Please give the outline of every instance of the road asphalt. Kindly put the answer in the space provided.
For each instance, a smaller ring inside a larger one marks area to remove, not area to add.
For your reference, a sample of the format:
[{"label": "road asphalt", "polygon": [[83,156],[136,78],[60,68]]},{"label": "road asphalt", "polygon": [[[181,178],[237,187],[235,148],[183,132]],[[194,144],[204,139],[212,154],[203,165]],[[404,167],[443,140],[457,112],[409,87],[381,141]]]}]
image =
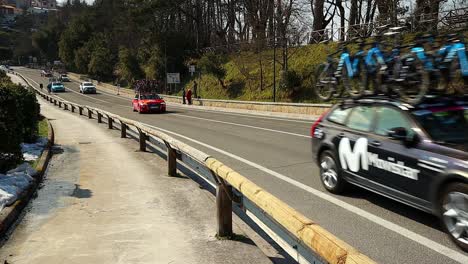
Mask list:
[{"label": "road asphalt", "polygon": [[[68,91],[56,95],[66,100],[100,108],[142,122],[159,129],[219,159],[270,192],[360,251],[380,263],[468,263],[468,255],[457,248],[441,229],[438,219],[431,215],[362,189],[353,188],[344,195],[338,196],[327,193],[320,183],[317,166],[312,155],[309,133],[312,121],[210,111],[204,111],[203,107],[196,106],[192,109],[175,105],[169,105],[167,114],[140,114],[132,112],[130,99],[98,90],[98,94],[83,95],[78,92],[79,88],[77,82],[65,83]],[[23,74],[38,88],[40,83],[47,84],[47,79],[41,77],[38,70],[21,68],[17,71]]]},{"label": "road asphalt", "polygon": [[[25,264],[48,263],[100,263],[105,264],[126,263],[239,263],[266,264],[271,262],[246,236],[239,236],[239,240],[219,240],[215,237],[216,231],[215,203],[213,195],[182,174],[180,177],[167,177],[166,161],[153,153],[136,151],[139,143],[131,139],[121,139],[118,131],[110,131],[94,122],[54,107],[44,101],[41,105],[41,111],[51,122],[54,128],[56,145],[53,150],[54,154],[45,175],[45,179],[37,196],[26,209],[23,218],[0,250],[0,262],[5,263]],[[242,231],[234,224],[234,233],[243,235]]]}]

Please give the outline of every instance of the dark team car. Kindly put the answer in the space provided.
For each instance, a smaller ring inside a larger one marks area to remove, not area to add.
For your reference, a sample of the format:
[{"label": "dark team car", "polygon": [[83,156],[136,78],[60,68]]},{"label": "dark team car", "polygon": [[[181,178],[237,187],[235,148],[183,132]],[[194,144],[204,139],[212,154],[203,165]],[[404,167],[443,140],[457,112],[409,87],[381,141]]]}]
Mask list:
[{"label": "dark team car", "polygon": [[442,226],[456,244],[466,252],[468,249],[468,99],[440,98],[415,105],[409,105],[395,100],[374,98],[338,103],[332,109],[317,120],[311,128],[312,150],[319,166],[321,182],[326,189],[333,193],[341,193],[349,183],[385,196],[440,217]]}]

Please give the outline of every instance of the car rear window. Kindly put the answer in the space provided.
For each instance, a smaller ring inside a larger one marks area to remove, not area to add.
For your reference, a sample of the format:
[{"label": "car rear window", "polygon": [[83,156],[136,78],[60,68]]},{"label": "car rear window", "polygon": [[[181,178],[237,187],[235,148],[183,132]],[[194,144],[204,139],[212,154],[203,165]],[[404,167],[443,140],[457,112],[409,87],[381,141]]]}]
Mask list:
[{"label": "car rear window", "polygon": [[332,111],[328,117],[328,120],[332,122],[340,124],[344,124],[348,115],[352,108],[345,108],[337,107]]},{"label": "car rear window", "polygon": [[347,126],[352,129],[363,131],[371,131],[372,127],[373,120],[375,113],[374,109],[372,107],[362,106],[358,106],[354,108],[350,115],[347,122]]}]

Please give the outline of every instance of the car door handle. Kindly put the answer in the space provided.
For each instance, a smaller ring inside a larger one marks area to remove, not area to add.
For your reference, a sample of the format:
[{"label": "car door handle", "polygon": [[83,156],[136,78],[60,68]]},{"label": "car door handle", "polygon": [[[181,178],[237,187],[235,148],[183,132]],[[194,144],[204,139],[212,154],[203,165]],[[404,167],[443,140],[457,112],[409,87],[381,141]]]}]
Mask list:
[{"label": "car door handle", "polygon": [[372,145],[377,147],[382,145],[381,144],[379,141],[373,141],[371,144]]}]

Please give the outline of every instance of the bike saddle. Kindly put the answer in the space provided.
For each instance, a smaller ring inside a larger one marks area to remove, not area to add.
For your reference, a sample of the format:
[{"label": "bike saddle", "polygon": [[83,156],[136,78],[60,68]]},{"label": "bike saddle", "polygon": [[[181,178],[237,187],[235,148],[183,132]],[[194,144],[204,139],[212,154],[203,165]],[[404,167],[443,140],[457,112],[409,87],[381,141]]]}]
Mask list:
[{"label": "bike saddle", "polygon": [[389,32],[384,33],[385,36],[392,36],[400,34],[400,32],[391,31]]},{"label": "bike saddle", "polygon": [[394,31],[399,31],[405,28],[404,26],[400,26],[398,27],[390,27],[389,30]]}]

